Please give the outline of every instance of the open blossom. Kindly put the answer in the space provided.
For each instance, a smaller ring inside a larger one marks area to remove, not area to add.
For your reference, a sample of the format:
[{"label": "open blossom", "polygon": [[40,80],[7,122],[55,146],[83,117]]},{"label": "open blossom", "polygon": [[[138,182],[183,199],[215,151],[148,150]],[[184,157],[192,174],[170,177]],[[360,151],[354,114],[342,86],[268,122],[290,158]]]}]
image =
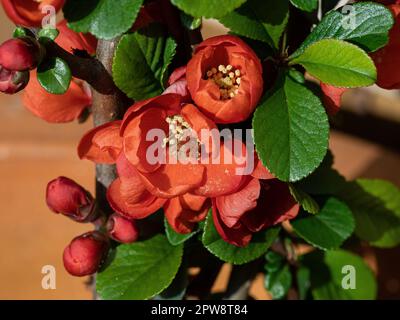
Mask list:
[{"label": "open blossom", "polygon": [[[181,134],[183,131],[196,132],[196,137],[200,137],[202,129],[216,130],[215,124],[201,113],[195,106],[188,104],[182,106],[180,96],[176,94],[167,94],[136,103],[127,112],[123,121],[114,121],[91,130],[82,137],[78,147],[78,153],[81,159],[88,159],[97,163],[117,163],[118,178],[108,187],[107,196],[109,203],[113,210],[128,219],[142,219],[162,208],[171,227],[179,233],[189,233],[197,223],[204,219],[211,204],[209,198],[232,193],[239,189],[246,177],[238,173],[238,169],[244,169],[247,165],[246,146],[240,141],[232,146],[226,143],[205,146],[199,139],[189,140]],[[151,162],[148,152],[156,143],[159,153],[165,156],[165,162]],[[192,158],[191,153],[187,154],[184,147],[194,141],[194,150],[204,149],[208,161],[203,161],[195,151]],[[153,129],[163,133],[161,143],[148,138]],[[170,153],[178,156],[177,162],[170,161]],[[181,155],[195,162],[180,162]],[[234,155],[233,148],[239,148],[241,152]],[[214,162],[216,154],[221,158]],[[215,155],[212,151],[218,151]],[[230,161],[224,160],[230,157]]]},{"label": "open blossom", "polygon": [[[196,133],[200,138],[200,129],[206,129],[210,130],[215,128],[215,124],[203,115],[195,106],[188,104],[181,107],[181,97],[176,94],[168,94],[136,103],[125,114],[121,127],[121,135],[123,139],[124,154],[130,163],[135,166],[148,190],[153,194],[163,198],[171,198],[181,195],[198,187],[203,183],[205,176],[205,168],[202,164],[182,163],[181,159],[187,157],[185,148],[188,137],[186,134]],[[148,138],[148,134],[155,129],[163,136],[161,153],[158,159],[152,159],[151,147],[155,141]],[[175,156],[180,159],[175,164],[171,158]]]},{"label": "open blossom", "polygon": [[206,40],[199,44],[193,57],[189,62],[187,66],[187,77],[188,87],[195,104],[209,117],[217,123],[234,123],[246,120],[254,110],[262,94],[263,88],[262,67],[258,58],[252,49],[240,39],[234,36],[227,35],[213,37]]},{"label": "open blossom", "polygon": [[[42,119],[52,123],[61,123],[73,121],[79,118],[86,109],[91,106],[92,100],[90,90],[84,81],[73,78],[67,91],[61,95],[56,95],[48,93],[40,84],[37,79],[36,71],[31,71],[31,79],[24,91],[23,100],[23,105],[35,115]],[[74,32],[68,28],[65,21],[61,21],[58,26],[60,33],[55,42],[69,52],[73,52],[73,49],[85,50],[91,53],[95,53],[96,44],[96,40],[90,35]]]},{"label": "open blossom", "polygon": [[261,171],[258,165],[258,169],[253,173],[253,177],[248,177],[246,183],[242,185],[241,189],[234,193],[213,199],[213,220],[217,231],[225,241],[234,245],[242,247],[247,245],[252,238],[252,234],[296,217],[299,211],[299,205],[292,196],[289,191],[288,185],[276,179],[265,169]]},{"label": "open blossom", "polygon": [[27,27],[41,27],[43,18],[49,13],[43,8],[49,5],[53,6],[56,12],[60,10],[64,4],[65,0],[1,0],[2,5],[7,15],[15,24],[20,25]]}]

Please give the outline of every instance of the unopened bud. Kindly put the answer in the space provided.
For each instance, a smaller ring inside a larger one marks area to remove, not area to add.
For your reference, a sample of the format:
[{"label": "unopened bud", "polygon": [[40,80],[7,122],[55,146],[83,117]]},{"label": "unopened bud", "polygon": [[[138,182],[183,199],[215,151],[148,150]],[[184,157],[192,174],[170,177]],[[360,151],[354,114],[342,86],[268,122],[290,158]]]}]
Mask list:
[{"label": "unopened bud", "polygon": [[0,45],[0,65],[9,70],[14,71],[21,71],[30,70],[36,68],[42,56],[40,47],[35,41],[28,38],[18,38],[10,39],[6,41]]},{"label": "unopened bud", "polygon": [[65,249],[63,255],[63,260],[64,266],[68,273],[74,276],[84,276],[93,274],[98,271],[105,259],[109,248],[109,240],[105,235],[97,231],[92,231],[79,236],[73,239],[69,245]]},{"label": "unopened bud", "polygon": [[14,94],[20,91],[25,88],[29,81],[30,75],[28,71],[11,71],[7,69],[0,66],[0,92],[8,94]]},{"label": "unopened bud", "polygon": [[65,177],[60,177],[49,182],[47,186],[46,197],[46,201],[49,208],[56,213],[60,213],[78,222],[90,222],[96,219],[95,201],[94,200],[90,193],[74,181]]},{"label": "unopened bud", "polygon": [[134,242],[138,239],[139,235],[139,231],[135,221],[127,219],[115,213],[109,217],[107,224],[107,228],[109,236],[116,241],[123,243],[130,243]]}]

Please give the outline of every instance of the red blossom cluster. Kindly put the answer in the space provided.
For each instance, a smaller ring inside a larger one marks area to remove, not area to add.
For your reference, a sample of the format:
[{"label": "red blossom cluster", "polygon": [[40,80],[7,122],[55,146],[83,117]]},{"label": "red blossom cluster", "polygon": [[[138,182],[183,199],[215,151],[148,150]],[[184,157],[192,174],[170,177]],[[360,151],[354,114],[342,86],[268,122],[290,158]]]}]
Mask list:
[{"label": "red blossom cluster", "polygon": [[[99,163],[117,163],[118,177],[108,189],[107,198],[113,210],[128,219],[143,219],[162,208],[169,223],[176,232],[185,234],[192,232],[197,223],[205,219],[208,211],[212,207],[215,226],[225,241],[238,246],[248,245],[253,233],[296,216],[300,208],[290,194],[287,185],[273,177],[257,158],[254,172],[244,175],[237,174],[239,168],[244,168],[251,157],[242,141],[235,141],[235,146],[241,149],[240,157],[222,141],[219,145],[218,155],[230,155],[234,161],[228,163],[221,158],[218,164],[212,161],[214,147],[200,144],[198,148],[205,147],[206,151],[202,156],[209,157],[208,161],[186,163],[167,161],[163,163],[152,163],[146,154],[153,143],[147,137],[149,132],[154,129],[161,130],[165,135],[163,150],[167,159],[173,147],[179,154],[187,141],[178,134],[183,130],[188,130],[200,137],[202,129],[210,131],[217,128],[217,123],[236,123],[247,119],[255,109],[263,90],[262,71],[259,60],[251,49],[235,36],[218,36],[207,40],[200,44],[186,67],[182,67],[173,72],[169,80],[170,85],[162,95],[143,101],[137,102],[128,109],[122,121],[115,121],[93,129],[84,135],[78,147],[79,157]],[[234,94],[228,95],[224,94],[230,90]]]},{"label": "red blossom cluster", "polygon": [[[135,103],[126,111],[123,120],[107,123],[91,130],[82,137],[78,147],[79,157],[100,164],[116,164],[118,177],[108,188],[107,197],[110,207],[116,212],[105,221],[94,205],[95,200],[81,187],[62,177],[48,184],[47,201],[53,211],[62,213],[79,222],[93,222],[107,232],[101,238],[98,231],[74,239],[64,254],[64,265],[71,274],[81,276],[97,270],[108,246],[102,243],[109,238],[125,243],[136,241],[139,235],[136,221],[147,217],[162,209],[169,224],[177,233],[186,234],[192,232],[200,221],[204,220],[211,208],[215,227],[224,240],[236,246],[247,246],[254,233],[295,217],[299,210],[299,206],[290,194],[287,184],[279,181],[261,164],[253,150],[249,151],[240,139],[233,139],[232,144],[219,138],[216,144],[194,139],[197,150],[204,150],[201,155],[183,151],[188,140],[182,133],[188,132],[199,138],[203,130],[209,131],[216,130],[219,123],[228,124],[240,122],[250,117],[260,99],[263,89],[262,70],[260,61],[252,50],[238,38],[233,36],[219,36],[207,40],[200,44],[189,63],[173,72],[168,82],[169,86],[162,95]],[[147,155],[154,141],[149,141],[148,134],[155,129],[164,134],[161,153],[166,157],[167,162],[152,162]],[[179,155],[183,153],[193,162],[170,161],[174,152]],[[239,174],[240,170],[245,168],[253,161],[251,172]],[[215,153],[220,157],[218,162],[214,161]],[[98,254],[86,254],[89,249]]]}]

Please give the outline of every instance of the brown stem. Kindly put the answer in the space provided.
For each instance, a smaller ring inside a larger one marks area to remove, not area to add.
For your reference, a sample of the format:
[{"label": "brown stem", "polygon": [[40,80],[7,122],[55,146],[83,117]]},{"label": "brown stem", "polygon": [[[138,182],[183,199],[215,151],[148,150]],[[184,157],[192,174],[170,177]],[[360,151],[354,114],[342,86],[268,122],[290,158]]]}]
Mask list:
[{"label": "brown stem", "polygon": [[[119,119],[121,119],[126,108],[130,101],[125,97],[123,93],[118,90],[112,90],[109,92],[97,91],[96,87],[93,87],[93,100],[92,111],[94,123],[95,126],[99,126],[105,123]],[[115,165],[110,165],[98,164],[96,167],[96,198],[101,210],[106,213],[110,212],[106,196],[106,192],[107,188],[116,177]],[[103,79],[106,83],[109,77],[112,81],[111,72],[112,64],[115,48],[120,38],[116,38],[112,40],[99,40],[97,50],[97,59],[92,61],[98,61],[101,65],[101,69],[105,71],[105,74],[102,79],[99,79],[99,83]],[[111,87],[115,86],[113,82]]]},{"label": "brown stem", "polygon": [[[92,85],[93,99],[92,110],[94,125],[96,127],[111,121],[121,119],[126,108],[129,104],[129,101],[123,93],[115,87],[111,75],[112,64],[115,48],[119,40],[119,37],[109,41],[103,40],[98,40],[97,53],[97,59],[86,59],[88,64],[82,63],[84,58],[68,55],[64,57],[76,77],[79,74]],[[117,177],[115,165],[96,164],[96,198],[99,210],[107,215],[113,213],[107,201],[106,194],[107,188]],[[95,275],[92,275],[91,280],[93,288],[93,296],[94,300],[99,299],[95,287]],[[90,71],[91,66],[97,70]],[[97,80],[93,78],[97,75]]]},{"label": "brown stem", "polygon": [[62,48],[54,42],[50,41],[45,45],[46,51],[46,56],[59,57],[65,61],[66,61],[70,68],[73,76],[89,83],[95,90],[104,94],[108,94],[118,90],[113,81],[110,70],[106,69],[102,63],[103,62],[89,56],[80,56],[72,54]]}]

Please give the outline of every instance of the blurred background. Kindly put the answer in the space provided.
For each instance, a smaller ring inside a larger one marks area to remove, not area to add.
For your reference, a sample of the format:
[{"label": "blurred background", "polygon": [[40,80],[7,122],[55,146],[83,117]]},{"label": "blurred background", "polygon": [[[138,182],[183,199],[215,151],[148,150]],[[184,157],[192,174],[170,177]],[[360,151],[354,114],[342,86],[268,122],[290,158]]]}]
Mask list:
[{"label": "blurred background", "polygon": [[[21,103],[21,94],[11,96],[0,94],[0,202],[2,206],[0,210],[0,253],[0,299],[92,299],[92,294],[87,285],[88,279],[71,277],[67,274],[62,265],[62,252],[72,238],[90,229],[89,225],[81,225],[50,212],[45,203],[45,189],[47,182],[56,177],[62,175],[72,178],[92,192],[94,188],[94,167],[89,161],[79,161],[76,152],[76,147],[80,137],[92,126],[91,119],[82,125],[76,123],[56,125],[44,122],[25,110]],[[348,179],[359,177],[387,179],[400,187],[400,96],[398,92],[390,92],[373,88],[350,91],[344,98],[345,107],[335,121],[335,130],[332,131],[330,145],[335,157],[335,167]],[[364,247],[360,250],[378,277],[379,285],[379,299],[400,299],[400,249],[373,249]],[[44,290],[41,284],[43,276],[42,267],[50,264],[56,268],[56,290]],[[12,36],[13,26],[5,16],[4,12],[0,8],[0,43]],[[263,278],[258,277],[251,290],[251,294],[257,298],[268,299],[268,295],[263,288]],[[206,37],[225,31],[213,21],[206,21],[203,32]],[[222,270],[213,291],[218,291],[225,286],[230,266],[225,266]]]}]

